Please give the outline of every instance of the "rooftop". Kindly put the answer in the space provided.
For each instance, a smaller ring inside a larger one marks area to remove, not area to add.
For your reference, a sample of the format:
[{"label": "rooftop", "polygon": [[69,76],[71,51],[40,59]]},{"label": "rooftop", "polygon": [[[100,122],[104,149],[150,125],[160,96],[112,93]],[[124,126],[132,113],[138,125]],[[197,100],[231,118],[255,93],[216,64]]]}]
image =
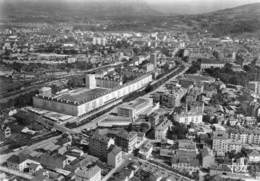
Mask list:
[{"label": "rooftop", "polygon": [[137,136],[137,133],[135,132],[128,132],[124,130],[120,131],[117,135],[118,137],[128,140],[130,140],[136,136]]},{"label": "rooftop", "polygon": [[80,88],[78,89],[72,90],[68,92],[60,94],[54,97],[61,100],[66,100],[74,102],[81,102],[83,100],[89,100],[102,95],[107,91],[107,89],[101,88],[90,89],[84,88]]},{"label": "rooftop", "polygon": [[121,88],[126,87],[139,81],[147,77],[151,76],[152,75],[148,73],[148,74],[143,75],[132,81],[126,83],[122,85],[116,87],[112,89],[97,88],[93,89],[89,90],[91,89],[82,88],[76,89],[69,91],[64,92],[56,96],[52,97],[53,96],[49,96],[35,95],[40,99],[45,99],[58,102],[62,102],[67,104],[78,105],[84,104],[84,103],[95,99],[103,95],[109,94],[110,93]]},{"label": "rooftop", "polygon": [[81,177],[88,179],[92,179],[98,172],[101,172],[101,169],[97,166],[95,164],[95,166],[88,169],[89,168],[83,167],[85,168],[80,168],[75,171],[75,174],[80,176]]},{"label": "rooftop", "polygon": [[101,142],[108,143],[110,139],[110,138],[105,135],[100,134],[97,132],[90,138],[94,140],[99,140]]},{"label": "rooftop", "polygon": [[234,133],[247,134],[260,134],[260,129],[254,127],[250,128],[240,127],[239,129],[235,128],[229,128],[228,131],[229,133],[233,133],[236,134]]},{"label": "rooftop", "polygon": [[213,82],[214,80],[214,78],[208,76],[200,75],[189,74],[185,74],[184,76],[179,79],[186,79],[197,82]]},{"label": "rooftop", "polygon": [[112,147],[112,149],[110,153],[114,154],[115,155],[119,154],[122,150],[121,148],[115,145]]},{"label": "rooftop", "polygon": [[150,98],[139,98],[131,102],[125,104],[121,107],[125,107],[135,109],[139,109],[143,107],[144,107],[144,105],[149,103],[149,102],[153,100]]},{"label": "rooftop", "polygon": [[224,64],[224,62],[216,60],[210,59],[201,59],[201,64]]}]

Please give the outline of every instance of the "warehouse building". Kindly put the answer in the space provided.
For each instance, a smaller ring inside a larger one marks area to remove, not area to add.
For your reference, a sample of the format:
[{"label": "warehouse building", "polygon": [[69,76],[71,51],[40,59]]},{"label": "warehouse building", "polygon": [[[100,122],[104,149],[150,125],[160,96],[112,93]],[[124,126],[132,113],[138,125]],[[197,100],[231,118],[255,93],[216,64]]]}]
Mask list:
[{"label": "warehouse building", "polygon": [[87,113],[110,103],[129,94],[133,92],[141,89],[148,85],[152,80],[152,74],[146,74],[133,81],[127,83],[121,86],[116,87],[112,89],[99,88],[95,86],[97,84],[94,82],[93,76],[86,76],[90,79],[93,79],[87,88],[82,88],[66,91],[59,94],[55,95],[48,96],[40,94],[36,95],[33,99],[33,105],[36,107],[57,112],[74,116],[79,116]]}]

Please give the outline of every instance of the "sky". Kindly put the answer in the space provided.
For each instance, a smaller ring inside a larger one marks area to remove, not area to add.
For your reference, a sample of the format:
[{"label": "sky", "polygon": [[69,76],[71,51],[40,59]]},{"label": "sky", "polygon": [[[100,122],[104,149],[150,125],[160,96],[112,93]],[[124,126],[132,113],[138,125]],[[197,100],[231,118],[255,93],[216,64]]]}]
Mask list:
[{"label": "sky", "polygon": [[[107,2],[112,1],[117,1],[121,2],[128,1],[143,1],[147,2],[150,7],[158,11],[164,12],[167,13],[187,14],[191,14],[204,13],[221,9],[230,8],[241,5],[253,3],[258,2],[260,3],[260,0],[54,0],[52,1],[69,2],[74,2],[78,1],[82,2],[97,1],[105,1]],[[1,10],[1,2],[14,1],[46,1],[44,0],[0,0],[0,12]],[[51,1],[53,0],[49,0],[47,1]]]},{"label": "sky", "polygon": [[169,12],[175,11],[176,13],[180,13],[184,12],[185,14],[202,13],[213,11],[221,9],[230,8],[246,4],[256,3],[260,3],[260,0],[143,0],[150,4],[162,11]]},{"label": "sky", "polygon": [[145,0],[146,2],[157,3],[166,3],[164,2],[169,3],[169,2],[172,3],[217,3],[215,2],[220,3],[228,3],[243,4],[256,2],[260,2],[260,0]]}]

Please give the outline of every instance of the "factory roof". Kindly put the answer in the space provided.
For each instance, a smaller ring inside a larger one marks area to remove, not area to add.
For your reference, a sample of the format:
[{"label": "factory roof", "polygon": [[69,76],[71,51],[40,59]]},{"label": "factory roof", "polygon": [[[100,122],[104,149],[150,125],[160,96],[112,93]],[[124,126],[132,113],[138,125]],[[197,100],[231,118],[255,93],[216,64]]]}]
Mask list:
[{"label": "factory roof", "polygon": [[79,105],[84,104],[84,103],[95,99],[104,95],[108,94],[121,88],[123,88],[139,81],[151,75],[152,74],[148,73],[132,81],[128,82],[127,83],[116,87],[112,89],[108,89],[100,88],[90,89],[82,88],[76,89],[69,91],[64,92],[56,96],[50,96],[36,95],[37,98],[53,101],[60,102],[67,104]]},{"label": "factory roof", "polygon": [[135,100],[127,103],[119,107],[129,108],[136,109],[136,110],[140,109],[144,107],[144,105],[148,104],[152,99],[150,98],[139,98]]},{"label": "factory roof", "polygon": [[61,94],[57,96],[54,98],[61,99],[72,101],[80,102],[84,100],[89,100],[102,95],[107,91],[107,89],[101,88],[90,89],[85,88],[81,88],[77,89]]}]

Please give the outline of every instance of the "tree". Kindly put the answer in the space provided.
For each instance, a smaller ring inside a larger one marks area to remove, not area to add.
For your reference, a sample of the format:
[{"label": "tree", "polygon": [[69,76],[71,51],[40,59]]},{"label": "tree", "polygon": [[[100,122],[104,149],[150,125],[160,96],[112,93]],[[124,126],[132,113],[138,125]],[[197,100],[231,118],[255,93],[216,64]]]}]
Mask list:
[{"label": "tree", "polygon": [[20,72],[22,67],[23,66],[19,63],[15,62],[12,64],[12,68],[18,72]]},{"label": "tree", "polygon": [[165,56],[169,57],[170,56],[169,49],[168,49],[165,47],[164,46],[161,50],[161,51]]},{"label": "tree", "polygon": [[73,88],[80,87],[84,85],[83,79],[74,78],[70,78],[72,79],[69,79],[68,84],[67,82],[68,87]]},{"label": "tree", "polygon": [[171,130],[170,128],[167,134],[169,139],[175,139],[173,138],[181,139],[185,139],[186,137],[187,132],[188,134],[188,130],[187,126],[181,123],[179,123],[175,121],[173,121],[173,127]]},{"label": "tree", "polygon": [[193,74],[198,72],[201,68],[201,64],[199,60],[197,61],[193,61],[191,67],[188,69],[186,73]]},{"label": "tree", "polygon": [[224,65],[223,72],[226,73],[232,73],[233,72],[232,67],[233,66],[229,63],[227,63]]},{"label": "tree", "polygon": [[220,56],[218,51],[214,50],[213,52],[213,56],[217,59],[219,60]]},{"label": "tree", "polygon": [[203,122],[208,123],[210,122],[210,116],[208,115],[204,115],[203,118]]},{"label": "tree", "polygon": [[50,86],[52,90],[52,94],[56,94],[59,90],[60,92],[60,88],[55,84],[53,84]]}]

